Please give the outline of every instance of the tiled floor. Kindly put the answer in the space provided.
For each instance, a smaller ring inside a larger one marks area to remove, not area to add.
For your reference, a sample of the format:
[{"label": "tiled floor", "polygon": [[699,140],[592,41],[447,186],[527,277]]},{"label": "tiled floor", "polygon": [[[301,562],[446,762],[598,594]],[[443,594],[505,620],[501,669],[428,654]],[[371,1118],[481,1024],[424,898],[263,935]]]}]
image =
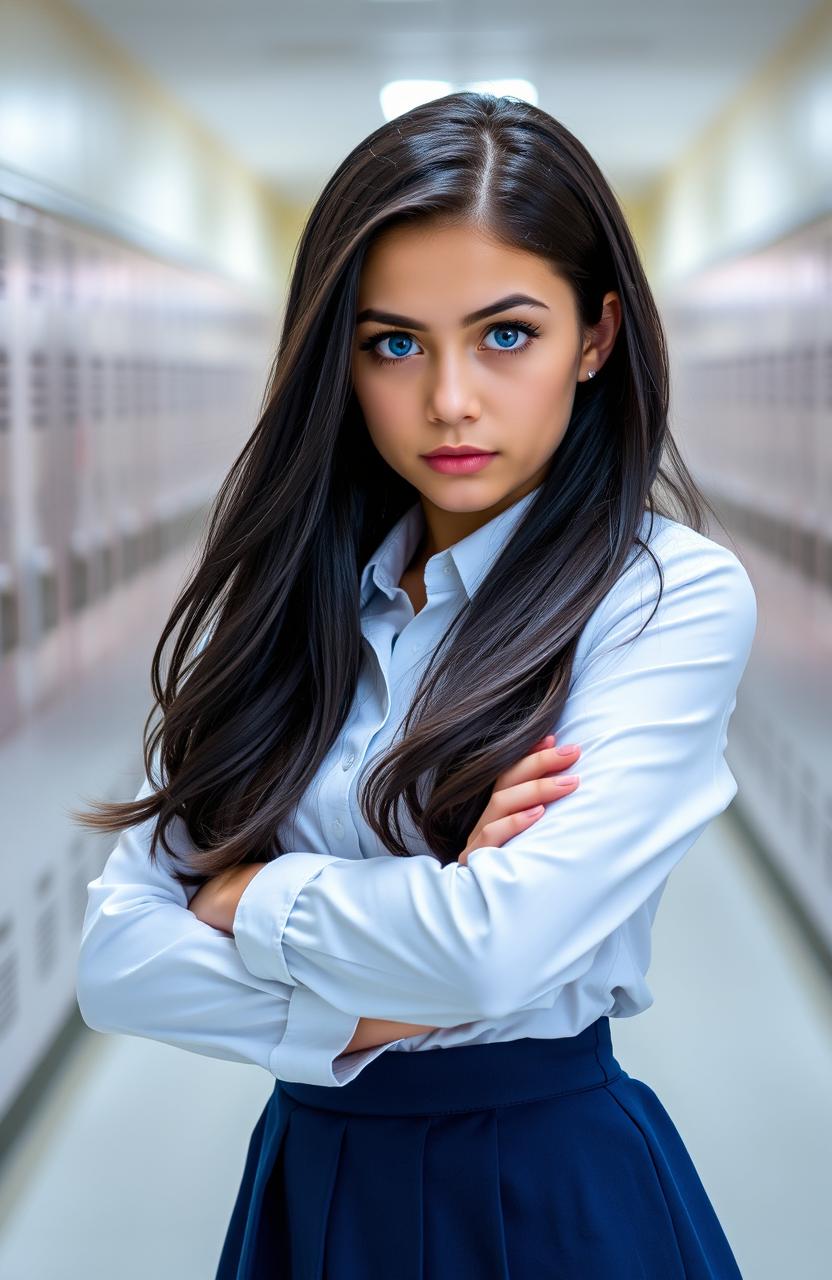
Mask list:
[{"label": "tiled floor", "polygon": [[[656,919],[650,980],[656,1004],[637,1018],[612,1022],[614,1050],[623,1067],[654,1087],[678,1126],[731,1240],[745,1280],[820,1280],[828,1275],[828,1214],[832,1132],[832,986],[758,864],[731,810],[713,824],[672,875]],[[257,1068],[200,1057],[153,1042],[99,1035],[83,1029],[39,1112],[8,1162],[0,1188],[0,1278],[7,1280],[211,1280],[241,1172],[250,1132],[272,1088],[272,1078]]]}]

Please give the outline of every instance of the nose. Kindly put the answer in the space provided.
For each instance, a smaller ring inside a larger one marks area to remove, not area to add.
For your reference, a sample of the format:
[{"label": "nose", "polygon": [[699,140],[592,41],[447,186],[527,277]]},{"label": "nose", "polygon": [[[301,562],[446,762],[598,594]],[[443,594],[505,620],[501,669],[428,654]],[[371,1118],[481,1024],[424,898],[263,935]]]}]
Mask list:
[{"label": "nose", "polygon": [[431,420],[453,423],[463,419],[476,420],[480,415],[480,401],[473,374],[463,355],[451,352],[443,354],[437,359],[429,391],[428,414]]}]

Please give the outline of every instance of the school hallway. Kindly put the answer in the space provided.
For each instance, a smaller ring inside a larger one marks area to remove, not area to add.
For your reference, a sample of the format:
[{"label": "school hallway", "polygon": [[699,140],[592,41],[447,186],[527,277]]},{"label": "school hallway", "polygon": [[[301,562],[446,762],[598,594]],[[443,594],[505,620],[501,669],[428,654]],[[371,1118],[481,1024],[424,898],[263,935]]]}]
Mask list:
[{"label": "school hallway", "polygon": [[[290,1270],[366,1275],[419,1280],[495,1268],[503,1280],[668,1280],[681,1274],[736,1280],[719,1224],[745,1280],[828,1280],[832,1176],[832,608],[832,0],[730,0],[718,5],[486,5],[457,0],[308,0],[304,5],[106,0],[6,0],[0,19],[0,1013],[0,1280],[214,1280],[254,1128],[280,1074],[327,1081],[348,989],[367,1014],[458,1023],[489,1008],[507,1042],[466,1061],[414,1052],[377,1054],[367,1110],[413,1125],[367,1124],[379,1147],[350,1142],[319,1091],[285,1147]],[[516,844],[527,877],[485,853],[483,880],[432,866],[344,866],[345,858],[395,851],[358,809],[358,781],[396,723],[408,675],[431,656],[458,615],[460,668],[422,760],[439,763],[439,805],[414,834],[459,856],[458,803],[493,741],[560,695],[566,650],[545,645],[596,618],[555,727],[585,753],[587,783],[561,829]],[[124,817],[144,780],[146,751],[174,766],[167,795],[200,873],[216,833],[245,834],[228,863],[290,850],[239,902],[237,872],[211,885],[191,915]],[[611,571],[649,507],[671,587],[609,680],[595,654],[638,601]],[[246,1181],[234,1226],[247,1222],[244,1256],[278,1247]],[[611,1078],[607,1029],[620,1067],[655,1092],[680,1134],[680,1145],[645,1090]],[[550,483],[518,540],[499,545],[545,476]],[[271,820],[299,778],[306,781],[287,836]],[[522,1067],[526,1026],[556,1041]],[[282,1130],[267,1125],[257,1173],[271,1169]],[[480,1062],[496,1107],[485,1132],[476,1081]],[[606,1025],[599,1010],[643,1007],[645,956],[652,1006]],[[194,923],[212,910],[235,929],[232,941]],[[671,865],[652,930],[646,890]],[[452,1147],[473,1112],[479,1147]],[[223,1276],[254,1267],[228,1247]],[[261,972],[298,982],[263,994]],[[197,1042],[235,1062],[173,1047]],[[684,1147],[716,1212],[702,1201]]]}]

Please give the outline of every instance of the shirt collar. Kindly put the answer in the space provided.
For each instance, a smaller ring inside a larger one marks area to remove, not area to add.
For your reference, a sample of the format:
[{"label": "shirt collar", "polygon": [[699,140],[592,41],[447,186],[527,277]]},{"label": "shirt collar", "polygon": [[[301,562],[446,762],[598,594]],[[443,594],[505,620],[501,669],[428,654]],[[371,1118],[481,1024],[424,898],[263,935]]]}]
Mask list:
[{"label": "shirt collar", "polygon": [[[502,512],[447,549],[432,556],[425,565],[425,583],[429,595],[449,589],[449,577],[455,571],[469,599],[473,596],[517,526],[522,516],[540,489],[540,484]],[[375,585],[391,599],[423,535],[425,524],[421,503],[417,501],[399,518],[367,561],[362,571],[360,588],[362,609],[369,600]]]}]

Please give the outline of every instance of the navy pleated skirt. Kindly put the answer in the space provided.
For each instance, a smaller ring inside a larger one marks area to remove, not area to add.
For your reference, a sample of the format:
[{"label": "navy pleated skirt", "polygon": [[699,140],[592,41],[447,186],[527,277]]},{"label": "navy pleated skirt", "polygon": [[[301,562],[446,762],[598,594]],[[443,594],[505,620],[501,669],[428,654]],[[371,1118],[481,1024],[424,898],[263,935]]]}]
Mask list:
[{"label": "navy pleated skirt", "polygon": [[623,1070],[613,1055],[608,1018],[603,1017],[572,1038],[514,1040],[380,1055],[342,1088],[279,1081],[255,1125],[215,1280],[536,1280],[742,1280],[725,1234],[678,1130],[651,1087]]}]

